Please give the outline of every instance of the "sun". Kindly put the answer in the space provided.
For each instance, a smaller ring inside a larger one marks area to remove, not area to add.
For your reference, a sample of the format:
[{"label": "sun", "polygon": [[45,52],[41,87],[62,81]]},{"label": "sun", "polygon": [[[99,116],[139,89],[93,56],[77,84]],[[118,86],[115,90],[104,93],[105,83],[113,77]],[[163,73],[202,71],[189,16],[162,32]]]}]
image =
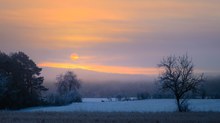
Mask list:
[{"label": "sun", "polygon": [[70,55],[70,59],[74,61],[79,59],[79,56],[75,53],[74,53]]}]

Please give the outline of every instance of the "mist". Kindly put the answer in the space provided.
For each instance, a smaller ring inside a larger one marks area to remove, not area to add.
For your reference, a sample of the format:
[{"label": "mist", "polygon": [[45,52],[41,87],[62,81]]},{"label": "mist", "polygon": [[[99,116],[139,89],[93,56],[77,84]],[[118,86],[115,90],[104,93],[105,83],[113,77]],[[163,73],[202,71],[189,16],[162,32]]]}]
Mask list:
[{"label": "mist", "polygon": [[[137,81],[131,81],[127,80],[126,82],[124,81],[105,81],[99,82],[93,81],[86,82],[88,81],[82,81],[81,84],[80,95],[81,93],[82,97],[89,98],[107,98],[120,96],[129,97],[135,97],[140,93],[147,93],[151,96],[148,98],[174,98],[169,93],[161,92],[156,84],[156,77],[155,80]],[[206,98],[220,98],[220,76],[209,76],[203,84],[203,93],[205,94]],[[57,91],[55,89],[55,81],[51,82],[45,82],[44,85],[49,88],[49,92],[48,93]],[[201,93],[198,93],[191,98],[195,98],[202,95]]]}]

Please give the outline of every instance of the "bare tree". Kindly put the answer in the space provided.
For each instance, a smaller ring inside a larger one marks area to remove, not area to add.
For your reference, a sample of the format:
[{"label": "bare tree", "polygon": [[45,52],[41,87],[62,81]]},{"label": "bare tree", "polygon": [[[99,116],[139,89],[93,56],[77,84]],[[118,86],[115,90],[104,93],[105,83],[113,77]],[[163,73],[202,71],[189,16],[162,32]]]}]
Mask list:
[{"label": "bare tree", "polygon": [[162,71],[159,76],[159,84],[161,85],[161,89],[165,91],[170,91],[174,94],[179,112],[187,111],[188,110],[187,97],[187,93],[192,92],[196,92],[199,88],[201,84],[201,83],[204,79],[203,78],[203,74],[199,75],[195,75],[193,69],[194,71],[194,66],[191,59],[190,60],[187,54],[185,55],[177,57],[175,56],[170,56],[166,58],[164,58],[158,66],[160,68],[162,68]]},{"label": "bare tree", "polygon": [[62,74],[57,77],[57,84],[56,82],[57,92],[58,92],[57,95],[56,94],[53,100],[53,95],[51,95],[49,103],[50,101],[56,105],[62,105],[69,104],[73,102],[82,102],[80,93],[79,95],[80,81],[74,73],[70,71],[67,71],[64,75]]},{"label": "bare tree", "polygon": [[68,93],[72,91],[78,91],[78,90],[80,87],[80,81],[74,73],[70,71],[67,71],[64,75],[62,74],[57,77],[57,84],[56,82],[57,87],[57,91],[62,95]]}]

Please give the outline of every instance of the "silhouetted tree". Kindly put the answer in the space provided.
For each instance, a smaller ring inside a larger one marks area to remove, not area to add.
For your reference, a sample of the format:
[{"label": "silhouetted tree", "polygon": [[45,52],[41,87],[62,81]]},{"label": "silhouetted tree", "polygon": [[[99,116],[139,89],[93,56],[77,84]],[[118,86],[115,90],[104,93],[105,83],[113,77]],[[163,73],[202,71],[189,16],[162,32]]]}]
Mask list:
[{"label": "silhouetted tree", "polygon": [[143,93],[138,93],[137,95],[137,99],[140,100],[142,100],[150,98],[150,94],[147,92],[141,92]]},{"label": "silhouetted tree", "polygon": [[56,100],[51,102],[53,102],[58,105],[63,105],[68,104],[74,102],[81,102],[81,97],[78,91],[80,87],[80,81],[74,73],[70,71],[67,71],[64,75],[62,74],[57,77],[57,82],[56,84],[58,95],[56,95],[54,99]]},{"label": "silhouetted tree", "polygon": [[203,81],[203,74],[201,75],[195,75],[193,70],[194,68],[191,58],[190,60],[187,54],[179,57],[174,56],[170,56],[166,58],[164,58],[158,66],[163,69],[162,73],[159,76],[159,84],[161,85],[161,89],[166,91],[171,91],[174,95],[176,99],[178,110],[180,112],[182,112],[188,110],[187,97],[187,93],[192,92],[196,92],[200,86],[202,81]]},{"label": "silhouetted tree", "polygon": [[4,103],[3,103],[6,98],[6,95],[9,91],[9,87],[10,81],[9,77],[8,77],[2,72],[0,72],[0,107],[2,107],[6,104]]},{"label": "silhouetted tree", "polygon": [[70,71],[67,71],[64,75],[62,74],[57,77],[57,91],[62,95],[68,93],[72,91],[78,91],[78,90],[80,87],[80,81],[74,73]]},{"label": "silhouetted tree", "polygon": [[11,90],[12,76],[12,70],[13,72],[12,65],[12,61],[10,57],[6,54],[2,52],[0,52],[0,86],[1,84],[0,91],[1,95],[0,98],[0,108],[5,108],[10,107],[11,103],[12,103],[11,98],[15,91],[16,93],[16,90]]},{"label": "silhouetted tree", "polygon": [[122,95],[117,95],[116,97],[117,101],[121,101],[122,99]]},{"label": "silhouetted tree", "polygon": [[43,84],[44,78],[40,76],[40,71],[41,73],[42,69],[38,67],[37,66],[27,55],[22,52],[17,52],[19,53],[13,53],[11,56],[12,60],[14,63],[19,69],[18,73],[16,73],[15,77],[17,81],[18,79],[20,83],[18,84],[22,85],[23,94],[21,95],[25,96],[23,95],[27,96],[27,101],[24,102],[28,105],[32,105],[35,103],[37,104],[41,99],[41,92],[48,90],[41,84]]},{"label": "silhouetted tree", "polygon": [[41,96],[42,91],[46,91],[47,89],[42,85],[43,83],[43,77],[39,76],[42,69],[37,67],[37,66],[26,54],[22,52],[17,52],[19,53],[13,53],[9,56],[4,53],[0,53],[0,74],[1,72],[0,81],[1,85],[4,85],[4,87],[2,86],[7,91],[4,91],[4,95],[0,100],[1,106],[0,108],[9,108],[14,109],[26,107],[39,105],[41,103],[42,99],[42,94]]},{"label": "silhouetted tree", "polygon": [[209,77],[206,83],[204,83],[204,85],[203,89],[205,89],[202,91],[205,91],[205,95],[207,99],[208,98],[220,99],[220,77],[219,75],[215,77]]}]

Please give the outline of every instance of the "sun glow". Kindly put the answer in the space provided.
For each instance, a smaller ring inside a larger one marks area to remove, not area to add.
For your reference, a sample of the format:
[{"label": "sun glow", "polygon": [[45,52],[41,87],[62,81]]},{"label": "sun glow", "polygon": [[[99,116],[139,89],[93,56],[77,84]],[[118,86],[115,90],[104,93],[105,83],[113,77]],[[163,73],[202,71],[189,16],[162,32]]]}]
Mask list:
[{"label": "sun glow", "polygon": [[72,55],[71,53],[70,59],[74,61],[79,59],[79,56],[77,54],[73,53]]},{"label": "sun glow", "polygon": [[37,64],[41,67],[60,68],[69,69],[81,69],[93,71],[98,72],[108,73],[123,74],[131,74],[148,75],[154,75],[158,73],[158,69],[156,68],[148,68],[134,67],[118,66],[113,66],[97,65],[93,64],[93,65],[74,64],[68,63],[60,63],[50,62],[47,62],[43,63]]}]

